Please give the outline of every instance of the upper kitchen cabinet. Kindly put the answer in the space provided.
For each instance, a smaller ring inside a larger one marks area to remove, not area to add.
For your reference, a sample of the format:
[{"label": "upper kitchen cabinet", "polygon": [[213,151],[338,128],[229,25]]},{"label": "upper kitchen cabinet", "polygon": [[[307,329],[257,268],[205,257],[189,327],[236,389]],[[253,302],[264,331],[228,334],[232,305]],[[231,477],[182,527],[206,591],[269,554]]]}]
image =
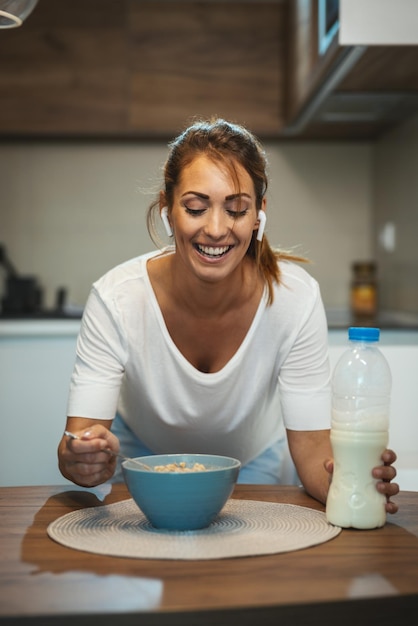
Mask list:
[{"label": "upper kitchen cabinet", "polygon": [[246,124],[261,136],[277,136],[284,125],[286,2],[241,2],[229,1],[195,2],[124,0],[41,0],[32,14],[21,28],[0,32],[0,138],[37,136],[48,137],[78,136],[103,137],[172,137],[196,116],[220,115]]},{"label": "upper kitchen cabinet", "polygon": [[374,138],[395,123],[418,110],[418,46],[386,46],[340,45],[338,33],[339,9],[344,0],[191,0],[41,0],[21,28],[0,31],[0,139],[24,137],[171,138],[195,117],[218,115],[245,124],[263,138],[351,138]]},{"label": "upper kitchen cabinet", "polygon": [[291,0],[289,4],[289,42],[286,123],[282,136],[304,138],[330,138],[373,139],[392,126],[418,111],[418,45],[340,45],[339,40],[340,13],[338,0]]},{"label": "upper kitchen cabinet", "polygon": [[49,136],[67,134],[108,134],[126,130],[127,108],[129,100],[129,87],[128,42],[126,36],[126,7],[123,1],[113,0],[40,0],[33,12],[20,28],[0,31],[0,135],[4,137],[11,136]]},{"label": "upper kitchen cabinet", "polygon": [[284,123],[285,28],[285,3],[258,2],[131,2],[130,7],[130,39],[131,97],[129,127],[142,134],[151,131],[170,135],[184,126],[186,117],[219,115],[247,125],[261,135],[277,135]]}]

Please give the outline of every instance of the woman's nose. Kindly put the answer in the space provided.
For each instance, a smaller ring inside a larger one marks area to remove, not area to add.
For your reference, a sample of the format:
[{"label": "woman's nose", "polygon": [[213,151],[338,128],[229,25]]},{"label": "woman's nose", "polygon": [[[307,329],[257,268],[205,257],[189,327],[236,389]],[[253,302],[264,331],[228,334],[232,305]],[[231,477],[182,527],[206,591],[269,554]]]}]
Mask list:
[{"label": "woman's nose", "polygon": [[228,233],[229,225],[228,219],[224,211],[219,210],[215,209],[211,209],[211,210],[207,212],[207,221],[205,227],[205,233],[209,236],[214,239],[220,239]]}]

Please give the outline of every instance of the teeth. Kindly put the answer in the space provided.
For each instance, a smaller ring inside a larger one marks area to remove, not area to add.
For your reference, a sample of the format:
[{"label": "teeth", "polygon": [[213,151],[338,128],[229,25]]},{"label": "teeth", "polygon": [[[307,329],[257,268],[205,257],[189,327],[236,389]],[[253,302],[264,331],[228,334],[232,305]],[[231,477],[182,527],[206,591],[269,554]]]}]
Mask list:
[{"label": "teeth", "polygon": [[218,247],[198,246],[199,250],[203,253],[209,256],[220,256],[224,254],[229,250],[229,246]]}]

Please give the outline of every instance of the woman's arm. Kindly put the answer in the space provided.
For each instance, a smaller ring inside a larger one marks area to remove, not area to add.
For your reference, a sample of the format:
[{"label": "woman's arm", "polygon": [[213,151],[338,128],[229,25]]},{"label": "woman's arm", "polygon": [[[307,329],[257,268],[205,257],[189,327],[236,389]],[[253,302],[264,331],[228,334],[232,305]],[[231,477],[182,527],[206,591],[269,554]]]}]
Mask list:
[{"label": "woman's arm", "polygon": [[74,417],[67,417],[66,430],[78,435],[79,439],[72,439],[64,434],[59,444],[58,451],[59,468],[63,476],[78,485],[88,487],[92,487],[103,483],[110,479],[114,473],[116,465],[116,457],[104,451],[109,449],[115,452],[119,452],[119,442],[115,435],[109,431],[113,420],[105,420]]},{"label": "woman's arm", "polygon": [[313,497],[323,503],[326,502],[331,476],[325,465],[326,462],[332,462],[332,451],[330,441],[329,430],[302,431],[288,430],[287,434],[289,449],[299,477],[306,491]]},{"label": "woman's arm", "polygon": [[[311,496],[325,504],[333,470],[333,460],[329,430],[309,431],[301,431],[287,430],[289,448],[299,476],[304,487]],[[389,499],[399,493],[399,485],[391,482],[396,477],[396,470],[392,465],[396,460],[396,454],[391,450],[385,450],[382,455],[382,465],[373,469],[373,476],[378,479],[377,488],[379,492],[385,495],[387,500],[386,509],[387,513],[397,513],[398,505]]]}]

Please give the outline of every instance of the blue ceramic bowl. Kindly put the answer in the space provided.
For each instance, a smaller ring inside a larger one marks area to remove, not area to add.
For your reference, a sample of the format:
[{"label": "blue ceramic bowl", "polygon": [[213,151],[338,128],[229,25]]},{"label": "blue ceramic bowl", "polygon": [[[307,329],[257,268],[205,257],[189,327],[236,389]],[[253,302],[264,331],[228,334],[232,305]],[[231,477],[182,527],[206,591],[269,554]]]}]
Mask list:
[{"label": "blue ceramic bowl", "polygon": [[[151,470],[142,469],[130,460],[123,461],[122,466],[125,482],[134,501],[155,528],[171,530],[195,530],[209,526],[221,510],[233,491],[241,464],[239,460],[225,456],[198,454],[167,454],[141,457],[136,458],[151,467]],[[156,466],[165,466],[169,464],[185,462],[187,467],[193,467],[194,463],[202,463],[205,467],[205,471],[181,472],[162,472],[152,470]]]}]

